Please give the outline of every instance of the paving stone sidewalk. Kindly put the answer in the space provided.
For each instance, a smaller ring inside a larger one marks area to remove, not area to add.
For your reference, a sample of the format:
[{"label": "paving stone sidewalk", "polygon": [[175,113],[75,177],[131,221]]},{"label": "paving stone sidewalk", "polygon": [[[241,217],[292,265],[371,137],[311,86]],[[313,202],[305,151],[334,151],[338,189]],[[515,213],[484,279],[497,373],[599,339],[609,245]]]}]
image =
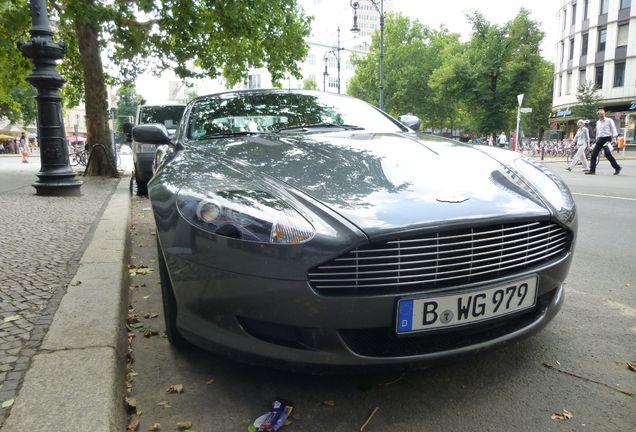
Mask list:
[{"label": "paving stone sidewalk", "polygon": [[78,267],[78,263],[105,208],[120,179],[82,178],[81,197],[46,197],[36,196],[31,186],[0,193],[0,219],[3,225],[0,237],[0,259],[3,267],[0,273],[0,407],[0,428],[7,418],[32,358],[38,351],[63,296]]}]

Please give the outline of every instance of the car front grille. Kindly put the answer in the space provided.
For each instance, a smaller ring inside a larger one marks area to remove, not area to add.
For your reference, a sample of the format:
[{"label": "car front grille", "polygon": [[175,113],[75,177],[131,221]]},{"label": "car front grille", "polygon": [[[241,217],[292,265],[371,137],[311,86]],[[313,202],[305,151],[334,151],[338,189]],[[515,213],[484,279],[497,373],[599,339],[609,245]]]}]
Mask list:
[{"label": "car front grille", "polygon": [[489,280],[510,275],[557,260],[570,249],[572,238],[570,232],[559,225],[546,221],[514,223],[456,229],[387,240],[380,243],[374,243],[354,249],[344,255],[311,269],[308,274],[310,285],[323,295],[359,295],[417,291],[454,286]]}]

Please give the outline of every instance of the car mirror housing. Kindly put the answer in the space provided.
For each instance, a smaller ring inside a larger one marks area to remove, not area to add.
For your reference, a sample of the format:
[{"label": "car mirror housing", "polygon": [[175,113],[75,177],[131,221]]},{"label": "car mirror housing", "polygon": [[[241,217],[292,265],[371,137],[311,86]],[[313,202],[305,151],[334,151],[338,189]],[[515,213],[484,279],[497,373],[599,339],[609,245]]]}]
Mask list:
[{"label": "car mirror housing", "polygon": [[416,131],[420,129],[420,124],[421,124],[420,120],[417,116],[411,115],[402,115],[399,119],[401,123],[402,123],[406,126]]},{"label": "car mirror housing", "polygon": [[171,144],[171,136],[163,124],[145,124],[136,126],[132,130],[132,135],[135,141],[144,144],[153,144],[158,145]]}]

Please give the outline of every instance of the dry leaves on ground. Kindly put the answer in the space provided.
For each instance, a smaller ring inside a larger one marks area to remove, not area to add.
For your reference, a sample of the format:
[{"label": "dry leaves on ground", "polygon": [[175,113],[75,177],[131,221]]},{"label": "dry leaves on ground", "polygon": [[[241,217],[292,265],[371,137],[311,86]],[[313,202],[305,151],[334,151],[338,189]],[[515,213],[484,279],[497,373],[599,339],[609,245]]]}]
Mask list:
[{"label": "dry leaves on ground", "polygon": [[127,428],[127,432],[134,432],[138,430],[139,426],[139,421],[136,419],[132,419],[128,425]]},{"label": "dry leaves on ground", "polygon": [[3,322],[7,323],[8,322],[12,322],[20,319],[21,317],[18,315],[12,315],[14,316],[9,316],[4,318]]},{"label": "dry leaves on ground", "polygon": [[335,401],[331,400],[324,400],[323,403],[323,405],[331,407],[335,406]]},{"label": "dry leaves on ground", "polygon": [[551,415],[551,419],[556,420],[564,421],[572,419],[573,416],[571,412],[565,409],[563,409],[561,413],[557,412]]},{"label": "dry leaves on ground", "polygon": [[177,425],[176,423],[177,429],[182,431],[184,430],[191,429],[193,425],[194,424],[190,421],[182,421],[184,422],[178,422]]},{"label": "dry leaves on ground", "polygon": [[130,264],[128,265],[129,275],[131,276],[142,275],[146,275],[155,270],[145,265],[136,265]]},{"label": "dry leaves on ground", "polygon": [[165,410],[165,408],[169,408],[171,407],[169,403],[169,402],[164,400],[156,404],[159,406],[162,406]]},{"label": "dry leaves on ground", "polygon": [[169,393],[175,393],[180,394],[184,392],[184,386],[181,384],[172,384],[166,391]]},{"label": "dry leaves on ground", "polygon": [[155,431],[159,431],[161,428],[161,424],[159,423],[154,423],[149,427],[148,431],[152,432]]},{"label": "dry leaves on ground", "polygon": [[627,362],[627,365],[630,370],[636,372],[636,362]]}]

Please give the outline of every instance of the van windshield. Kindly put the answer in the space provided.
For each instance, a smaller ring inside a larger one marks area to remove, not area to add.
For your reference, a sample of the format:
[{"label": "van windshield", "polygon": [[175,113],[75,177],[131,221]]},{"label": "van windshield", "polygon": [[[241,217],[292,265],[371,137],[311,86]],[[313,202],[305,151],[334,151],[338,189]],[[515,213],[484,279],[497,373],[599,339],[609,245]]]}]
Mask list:
[{"label": "van windshield", "polygon": [[181,105],[160,105],[155,106],[142,106],[140,109],[139,119],[138,124],[142,124],[157,123],[162,124],[169,130],[175,130],[179,123],[184,112],[185,106]]}]

